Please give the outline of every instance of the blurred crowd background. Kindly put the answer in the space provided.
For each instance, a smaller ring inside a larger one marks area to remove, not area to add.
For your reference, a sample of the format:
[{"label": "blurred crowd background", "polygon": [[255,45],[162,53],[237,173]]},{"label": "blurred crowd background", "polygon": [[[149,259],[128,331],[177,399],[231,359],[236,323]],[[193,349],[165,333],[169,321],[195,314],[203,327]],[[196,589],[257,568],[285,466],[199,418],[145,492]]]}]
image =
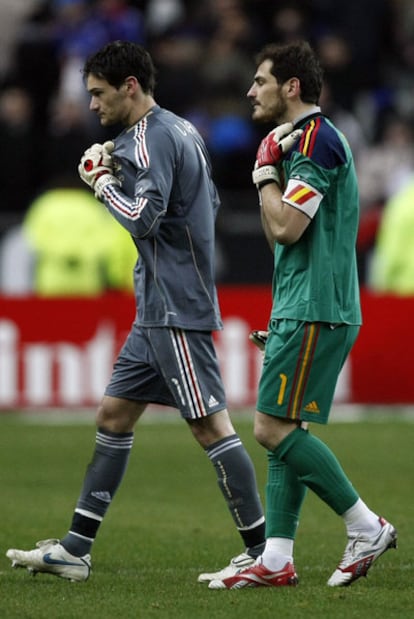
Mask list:
[{"label": "blurred crowd background", "polygon": [[149,48],[157,68],[156,102],[191,120],[203,134],[212,156],[215,177],[223,203],[217,224],[217,274],[219,283],[263,284],[271,281],[272,259],[261,230],[256,192],[251,183],[251,169],[264,129],[253,125],[246,95],[255,72],[254,56],[265,43],[307,38],[318,53],[326,73],[321,102],[322,110],[343,131],[353,149],[360,186],[361,217],[357,251],[361,284],[383,292],[414,295],[414,1],[408,0],[0,0],[0,294],[97,294],[107,289],[130,289],[129,271],[134,258],[129,239],[79,181],[76,168],[83,151],[93,143],[113,137],[114,129],[103,129],[88,108],[89,102],[80,71],[86,57],[110,40],[129,39]]}]

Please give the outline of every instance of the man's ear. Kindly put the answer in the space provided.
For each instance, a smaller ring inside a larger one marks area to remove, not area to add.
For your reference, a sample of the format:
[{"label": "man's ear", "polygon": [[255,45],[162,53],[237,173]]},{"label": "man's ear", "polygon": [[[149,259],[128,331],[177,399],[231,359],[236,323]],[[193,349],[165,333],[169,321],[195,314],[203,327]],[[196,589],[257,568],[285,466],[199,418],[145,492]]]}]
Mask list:
[{"label": "man's ear", "polygon": [[287,81],[288,91],[289,94],[292,95],[300,96],[301,88],[300,82],[299,78],[293,77]]},{"label": "man's ear", "polygon": [[129,94],[134,94],[137,90],[139,87],[139,83],[136,77],[134,76],[128,76],[125,80],[124,84],[127,92]]}]

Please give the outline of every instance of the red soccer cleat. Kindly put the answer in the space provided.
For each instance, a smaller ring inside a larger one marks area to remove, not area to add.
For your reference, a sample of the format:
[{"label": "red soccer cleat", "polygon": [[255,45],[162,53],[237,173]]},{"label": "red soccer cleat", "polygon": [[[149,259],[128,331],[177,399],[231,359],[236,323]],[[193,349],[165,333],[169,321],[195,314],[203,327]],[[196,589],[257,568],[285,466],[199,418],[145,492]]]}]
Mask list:
[{"label": "red soccer cleat", "polygon": [[266,586],[264,587],[294,586],[298,584],[298,578],[294,568],[293,564],[288,562],[281,570],[274,572],[270,571],[261,563],[257,563],[241,571],[236,575],[220,580],[212,580],[208,586],[212,589],[237,589],[251,587],[255,587]]}]

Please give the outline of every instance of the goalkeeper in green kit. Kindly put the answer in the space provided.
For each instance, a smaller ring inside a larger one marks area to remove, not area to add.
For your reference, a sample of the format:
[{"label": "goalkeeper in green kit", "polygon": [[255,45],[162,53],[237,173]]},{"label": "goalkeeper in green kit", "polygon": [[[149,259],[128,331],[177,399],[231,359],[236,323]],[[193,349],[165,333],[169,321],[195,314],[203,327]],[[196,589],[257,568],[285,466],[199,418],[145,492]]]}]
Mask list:
[{"label": "goalkeeper in green kit", "polygon": [[285,45],[268,45],[259,53],[254,81],[247,95],[253,107],[252,120],[276,125],[259,146],[252,180],[258,189],[262,223],[266,238],[274,254],[273,303],[258,394],[255,422],[255,438],[268,452],[268,475],[266,491],[266,546],[260,557],[236,575],[210,581],[211,589],[236,589],[245,587],[297,585],[298,579],[294,565],[294,542],[301,509],[307,490],[311,490],[342,518],[348,539],[343,556],[327,582],[329,586],[346,586],[367,573],[372,564],[388,549],[396,547],[397,535],[395,528],[366,505],[350,482],[332,451],[308,430],[308,422],[327,423],[339,373],[358,335],[361,318],[355,248],[359,217],[359,204],[357,182],[352,156],[345,138],[322,113],[318,105],[322,84],[322,71],[314,52],[307,43],[299,41]]}]

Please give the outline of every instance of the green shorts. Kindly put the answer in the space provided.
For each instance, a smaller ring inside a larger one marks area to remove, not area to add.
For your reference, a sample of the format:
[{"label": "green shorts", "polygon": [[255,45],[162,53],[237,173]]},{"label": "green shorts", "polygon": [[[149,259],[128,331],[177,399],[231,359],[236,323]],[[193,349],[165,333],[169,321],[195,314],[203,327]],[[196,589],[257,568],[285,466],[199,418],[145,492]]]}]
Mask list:
[{"label": "green shorts", "polygon": [[339,374],[359,332],[359,326],[342,324],[333,326],[328,323],[312,323],[286,319],[271,320],[258,393],[257,411],[275,416],[293,420],[315,422],[323,424],[327,423]]}]

